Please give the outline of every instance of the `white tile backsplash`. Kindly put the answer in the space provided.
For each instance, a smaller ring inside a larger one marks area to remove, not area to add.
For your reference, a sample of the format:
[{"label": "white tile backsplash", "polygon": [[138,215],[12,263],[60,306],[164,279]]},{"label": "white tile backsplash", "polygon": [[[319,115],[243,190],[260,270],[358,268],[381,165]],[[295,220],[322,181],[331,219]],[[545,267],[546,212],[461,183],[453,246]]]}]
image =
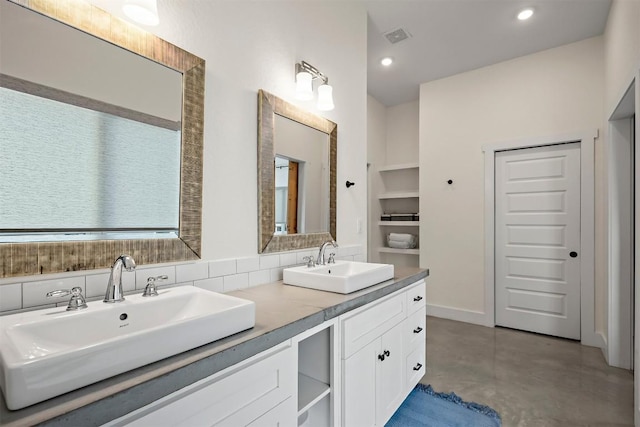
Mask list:
[{"label": "white tile backsplash", "polygon": [[278,267],[280,268],[275,268],[270,270],[270,281],[273,282],[279,281],[283,279],[283,273],[284,267]]},{"label": "white tile backsplash", "polygon": [[166,275],[168,278],[156,284],[160,286],[165,285],[176,284],[176,271],[175,266],[164,266],[162,267],[157,267],[144,269],[142,268],[137,268],[135,271],[135,285],[136,289],[144,289],[147,284],[147,279],[150,277],[154,277]]},{"label": "white tile backsplash", "polygon": [[237,259],[237,273],[244,273],[248,272],[260,270],[260,260],[257,256],[255,257],[241,258]]},{"label": "white tile backsplash", "polygon": [[282,253],[279,255],[280,259],[280,266],[281,266],[285,267],[295,265],[297,264],[297,253],[293,252],[289,252],[287,253]]},{"label": "white tile backsplash", "polygon": [[[303,264],[303,256],[317,256],[317,248],[248,257],[172,264],[168,263],[145,268],[140,266],[133,272],[123,271],[122,279],[125,295],[138,292],[146,286],[148,277],[153,276],[165,275],[169,277],[167,281],[158,283],[159,287],[180,286],[196,286],[217,292],[226,292],[281,280],[283,268]],[[97,269],[87,272],[77,272],[57,273],[44,276],[29,276],[12,279],[8,278],[0,279],[0,314],[5,315],[25,311],[65,305],[70,297],[46,298],[46,293],[58,289],[70,289],[75,286],[83,287],[83,293],[88,300],[99,300],[104,296],[110,273],[110,269]],[[338,247],[336,259],[364,260],[363,248],[359,245]]]},{"label": "white tile backsplash", "polygon": [[26,284],[23,288],[23,293],[22,304],[23,308],[31,307],[49,304],[56,304],[59,302],[68,301],[70,296],[55,297],[47,298],[46,294],[51,291],[64,289],[69,290],[74,287],[79,287],[83,289],[83,294],[85,294],[85,276],[73,277],[61,279],[47,280],[32,282]]},{"label": "white tile backsplash", "polygon": [[194,285],[201,288],[216,292],[220,292],[220,293],[224,292],[223,277],[217,277],[201,280],[194,281]]},{"label": "white tile backsplash", "polygon": [[22,308],[22,283],[16,283],[14,284],[0,286],[0,311],[14,310]]},{"label": "white tile backsplash", "polygon": [[225,276],[223,278],[223,286],[224,292],[228,292],[234,290],[247,288],[249,285],[248,277],[249,277],[248,273],[243,273],[239,274]]},{"label": "white tile backsplash", "polygon": [[260,257],[259,260],[259,266],[260,270],[264,270],[277,267],[280,266],[280,256],[276,254],[277,255],[265,255]]},{"label": "white tile backsplash", "polygon": [[270,275],[270,270],[257,270],[259,271],[249,272],[249,286],[255,286],[263,284],[270,283],[271,282]]},{"label": "white tile backsplash", "polygon": [[204,262],[196,262],[196,263],[180,265],[176,265],[176,282],[182,282],[200,280],[205,279],[209,277],[209,268],[208,263]]},{"label": "white tile backsplash", "polygon": [[234,274],[237,272],[236,267],[236,259],[223,259],[209,262],[209,277],[213,277],[224,276]]}]

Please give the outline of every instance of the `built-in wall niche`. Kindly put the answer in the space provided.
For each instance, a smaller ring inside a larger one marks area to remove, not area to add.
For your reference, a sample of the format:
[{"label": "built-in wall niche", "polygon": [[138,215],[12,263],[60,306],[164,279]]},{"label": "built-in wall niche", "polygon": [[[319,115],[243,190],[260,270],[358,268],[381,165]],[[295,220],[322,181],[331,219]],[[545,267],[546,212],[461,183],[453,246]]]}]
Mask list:
[{"label": "built-in wall niche", "polygon": [[334,350],[335,322],[329,322],[303,333],[298,343],[298,426],[310,427],[335,425],[337,421],[335,407],[337,396],[335,388],[337,383],[337,376],[336,367],[340,365],[334,361]]}]

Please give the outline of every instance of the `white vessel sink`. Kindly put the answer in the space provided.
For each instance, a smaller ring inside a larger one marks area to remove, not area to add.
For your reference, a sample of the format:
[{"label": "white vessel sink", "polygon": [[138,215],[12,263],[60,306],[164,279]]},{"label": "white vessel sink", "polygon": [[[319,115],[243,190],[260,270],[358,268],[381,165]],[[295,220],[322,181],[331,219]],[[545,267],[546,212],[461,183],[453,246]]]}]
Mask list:
[{"label": "white vessel sink", "polygon": [[0,360],[1,364],[0,383],[8,408],[12,410],[21,408],[130,370],[197,347],[253,327],[255,323],[255,302],[212,292],[191,286],[159,289],[157,297],[128,296],[120,303],[106,304],[101,301],[90,302],[87,309],[66,312],[64,306],[0,317]]},{"label": "white vessel sink", "polygon": [[365,288],[390,279],[394,278],[394,266],[390,264],[383,264],[347,261],[336,261],[335,264],[322,265],[313,267],[301,266],[284,269],[283,274],[283,281],[285,284],[310,288],[337,293],[346,294]]}]

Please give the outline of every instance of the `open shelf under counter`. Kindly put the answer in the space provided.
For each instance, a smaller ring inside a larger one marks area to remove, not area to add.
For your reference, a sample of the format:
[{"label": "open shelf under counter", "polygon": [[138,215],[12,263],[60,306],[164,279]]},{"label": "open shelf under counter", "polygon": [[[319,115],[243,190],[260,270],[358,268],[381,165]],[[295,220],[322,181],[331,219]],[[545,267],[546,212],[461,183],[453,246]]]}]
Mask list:
[{"label": "open shelf under counter", "polygon": [[420,253],[418,248],[414,249],[401,249],[385,247],[381,247],[377,250],[382,253],[404,254],[411,255],[419,255],[419,252]]},{"label": "open shelf under counter", "polygon": [[415,227],[420,225],[419,221],[378,221],[378,225],[381,226],[392,226],[411,227]]},{"label": "open shelf under counter", "polygon": [[396,164],[383,166],[378,169],[379,172],[383,172],[396,171],[404,170],[419,169],[419,164],[417,163],[406,163],[404,164]]},{"label": "open shelf under counter", "polygon": [[323,398],[330,393],[331,389],[329,385],[308,376],[298,372],[298,416],[304,413]]},{"label": "open shelf under counter", "polygon": [[408,192],[397,192],[383,193],[378,195],[378,199],[384,200],[387,199],[404,199],[419,198],[419,192],[417,191],[410,191]]}]

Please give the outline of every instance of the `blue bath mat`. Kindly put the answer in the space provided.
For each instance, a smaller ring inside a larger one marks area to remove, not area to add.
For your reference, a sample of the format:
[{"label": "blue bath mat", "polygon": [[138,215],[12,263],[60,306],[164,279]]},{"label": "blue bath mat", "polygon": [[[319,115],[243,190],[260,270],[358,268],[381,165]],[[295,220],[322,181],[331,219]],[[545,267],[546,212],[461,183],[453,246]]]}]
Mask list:
[{"label": "blue bath mat", "polygon": [[386,427],[471,427],[501,427],[501,416],[490,407],[472,402],[466,402],[454,393],[437,393],[429,385],[418,384],[405,400],[386,425]]}]

